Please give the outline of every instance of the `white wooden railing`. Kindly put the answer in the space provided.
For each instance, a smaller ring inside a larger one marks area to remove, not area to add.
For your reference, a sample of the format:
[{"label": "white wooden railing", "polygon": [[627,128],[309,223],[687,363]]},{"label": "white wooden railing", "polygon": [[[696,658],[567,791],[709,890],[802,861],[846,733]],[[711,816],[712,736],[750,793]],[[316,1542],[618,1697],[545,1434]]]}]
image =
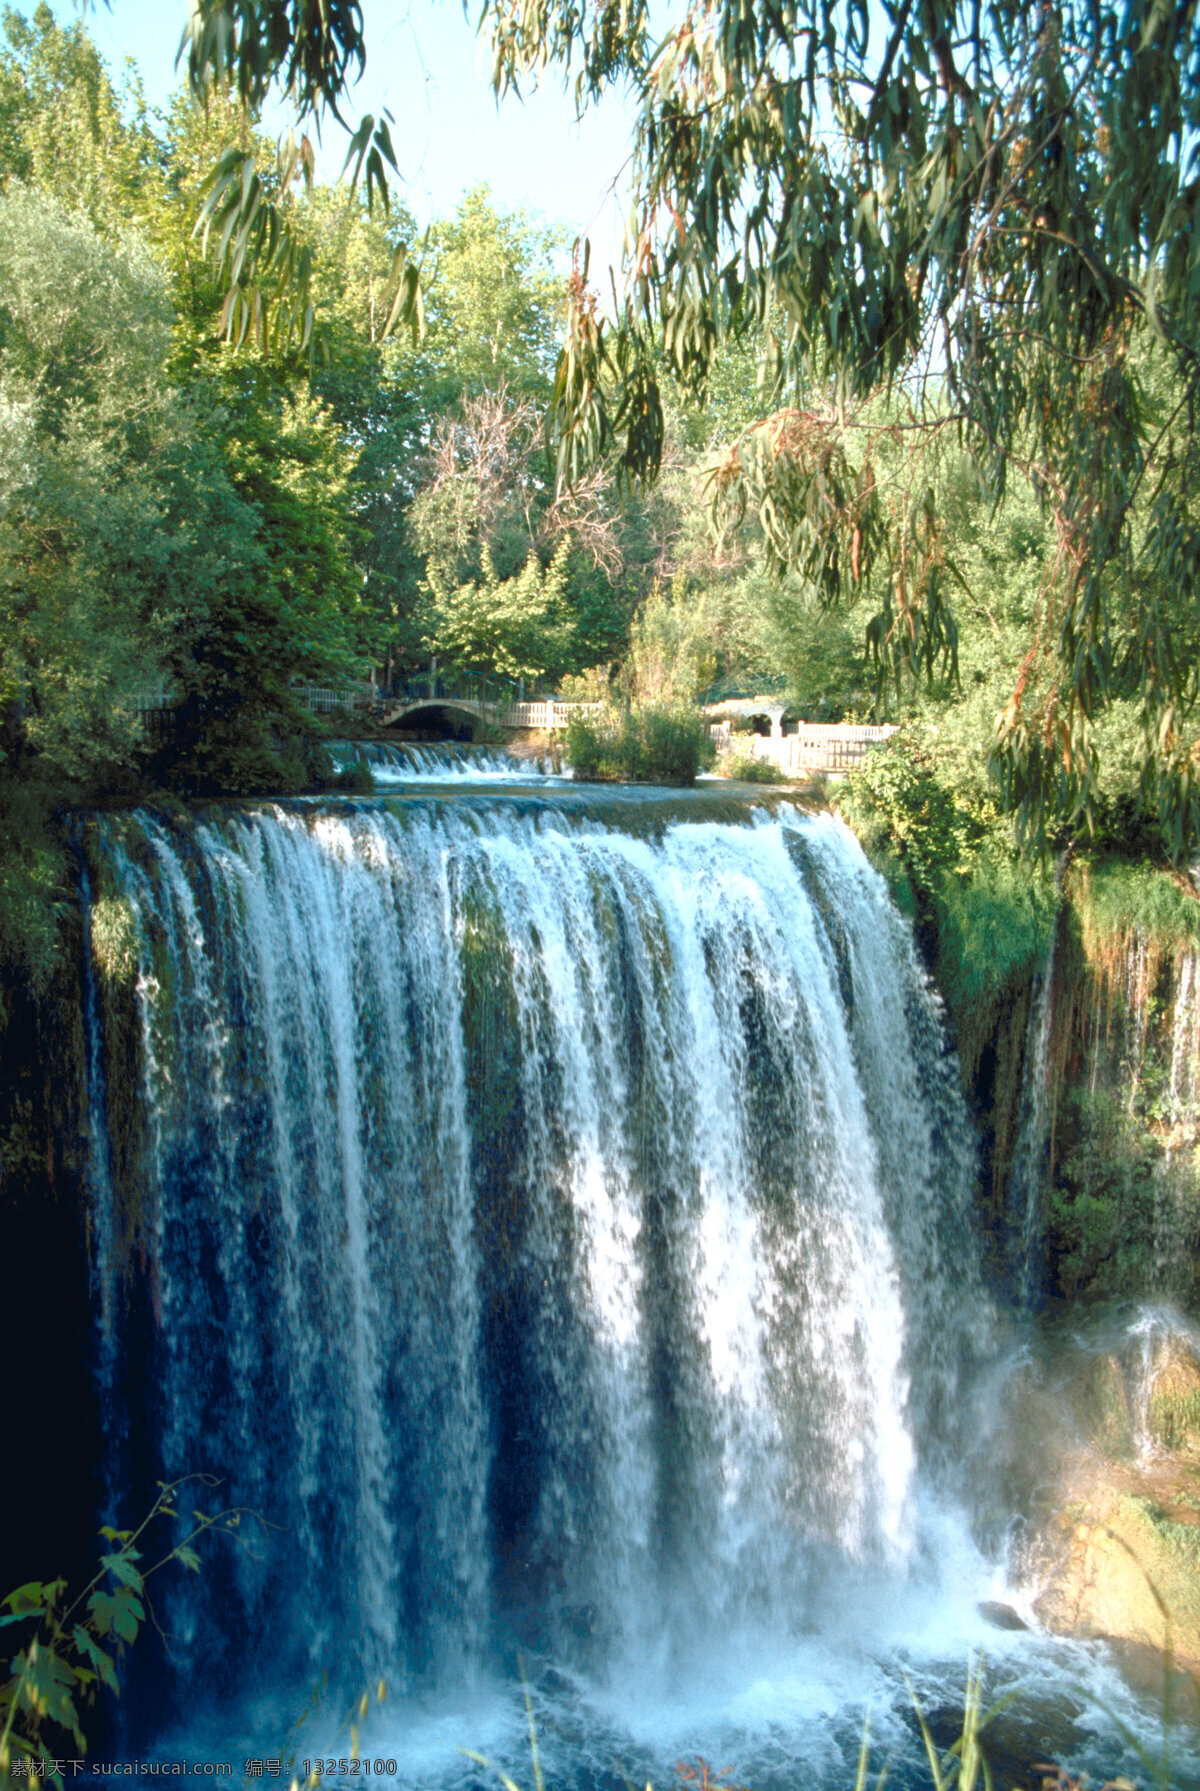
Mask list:
[{"label": "white wooden railing", "polygon": [[[752,733],[733,733],[728,717],[710,724],[709,731],[719,755],[735,752],[774,762],[783,772],[843,771],[861,763],[869,747],[884,742],[898,730],[892,725],[797,723],[794,732],[768,737]],[[484,704],[472,699],[444,697],[425,700],[453,705],[456,701],[492,722],[507,727],[550,731],[564,728],[572,715],[599,714],[601,703],[571,703],[549,699],[505,704]],[[296,688],[296,693],[312,712],[321,714],[370,708],[377,701],[374,686],[365,684],[339,689],[308,684]],[[139,692],[131,700],[145,727],[150,728],[149,716],[170,708],[173,701],[164,686]]]},{"label": "white wooden railing", "polygon": [[800,723],[795,732],[781,737],[769,738],[753,734],[729,736],[729,746],[722,750],[744,751],[750,757],[772,760],[783,772],[846,770],[861,763],[869,747],[882,743],[898,730],[892,725],[830,724],[812,724]]},{"label": "white wooden railing", "polygon": [[[504,704],[482,703],[478,699],[444,695],[427,698],[398,699],[403,706],[446,705],[465,707],[500,725],[545,730],[564,728],[571,714],[597,714],[603,705],[596,703],[570,703],[554,700],[545,700]],[[375,707],[378,703],[375,687],[366,683],[343,688],[326,687],[309,684],[294,686],[294,693],[312,713],[329,714],[339,710],[349,712]],[[164,687],[140,692],[132,699],[134,708],[143,715],[170,708],[173,700]]]},{"label": "white wooden railing", "polygon": [[340,689],[305,684],[296,688],[296,694],[312,713],[327,714],[340,710],[351,712],[356,709],[372,707],[376,699],[374,687],[367,683]]},{"label": "white wooden railing", "polygon": [[494,711],[494,719],[501,725],[546,730],[564,728],[572,715],[597,714],[603,706],[599,703],[570,703],[552,700],[513,703]]},{"label": "white wooden railing", "polygon": [[172,699],[165,685],[149,689],[144,689],[135,693],[131,699],[132,708],[141,716],[163,710],[171,706]]}]

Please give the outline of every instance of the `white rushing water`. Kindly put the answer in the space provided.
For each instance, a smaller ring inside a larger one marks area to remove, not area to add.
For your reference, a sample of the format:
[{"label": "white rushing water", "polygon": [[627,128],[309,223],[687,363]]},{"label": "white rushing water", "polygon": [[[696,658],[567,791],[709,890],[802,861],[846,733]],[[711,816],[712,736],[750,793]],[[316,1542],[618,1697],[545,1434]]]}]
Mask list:
[{"label": "white rushing water", "polygon": [[[173,1659],[127,1701],[144,1737],[183,1717],[224,1751],[274,1752],[320,1670],[348,1689],[385,1676],[392,1695],[366,1741],[406,1761],[407,1784],[472,1782],[456,1747],[495,1748],[519,1771],[523,1744],[510,1684],[518,1651],[533,1665],[539,1711],[564,1784],[608,1784],[618,1755],[646,1775],[683,1751],[735,1742],[767,1784],[801,1755],[814,1783],[842,1784],[868,1698],[897,1748],[907,1691],[888,1654],[899,1645],[926,1696],[925,1662],[964,1659],[982,1633],[974,1602],[996,1581],[956,1516],[964,1381],[990,1340],[970,1218],[972,1147],[935,1000],[880,881],[840,823],[782,807],[739,824],[642,805],[618,828],[581,805],[479,798],[211,808],[187,822],[144,814],[95,821],[88,840],[90,890],[125,905],[137,944],[137,973],[94,997],[88,1010],[98,1311],[104,1316],[109,1503],[122,1522],[153,1482],[204,1471],[267,1526],[161,1598]],[[340,1752],[333,1706],[308,1729]]]},{"label": "white rushing water", "polygon": [[377,790],[422,783],[524,783],[541,784],[570,780],[573,774],[558,750],[518,753],[505,748],[447,742],[427,743],[379,740],[333,741],[330,751],[339,769],[349,769],[358,759],[367,763]]}]

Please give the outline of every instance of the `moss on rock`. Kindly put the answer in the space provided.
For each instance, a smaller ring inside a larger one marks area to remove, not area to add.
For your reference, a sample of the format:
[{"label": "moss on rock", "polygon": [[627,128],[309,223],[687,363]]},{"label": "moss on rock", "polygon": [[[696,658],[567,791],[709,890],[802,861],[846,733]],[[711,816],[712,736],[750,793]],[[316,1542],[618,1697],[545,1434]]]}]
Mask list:
[{"label": "moss on rock", "polygon": [[1189,1352],[1178,1349],[1169,1352],[1154,1373],[1148,1401],[1147,1426],[1152,1441],[1160,1447],[1177,1452],[1200,1452],[1200,1364]]},{"label": "moss on rock", "polygon": [[1037,1615],[1050,1629],[1085,1637],[1121,1639],[1151,1647],[1192,1668],[1200,1666],[1200,1526],[1171,1519],[1149,1498],[1099,1485],[1087,1501],[1067,1506],[1059,1520],[1062,1548],[1056,1573],[1037,1601]]}]

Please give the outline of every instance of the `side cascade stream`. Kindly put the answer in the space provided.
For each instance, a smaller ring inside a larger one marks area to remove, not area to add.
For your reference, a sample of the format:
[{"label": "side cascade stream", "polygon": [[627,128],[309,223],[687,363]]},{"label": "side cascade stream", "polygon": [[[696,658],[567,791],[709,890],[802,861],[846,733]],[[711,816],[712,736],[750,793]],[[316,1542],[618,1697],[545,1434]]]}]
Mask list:
[{"label": "side cascade stream", "polygon": [[[1200,1094],[1200,956],[1193,947],[1167,947],[1138,929],[1082,955],[1060,928],[1033,983],[1024,1047],[1015,1143],[1007,1178],[1005,1214],[1015,1293],[1027,1310],[1044,1309],[1049,1298],[1073,1296],[1072,1276],[1100,1270],[1100,1258],[1113,1253],[1118,1236],[1129,1268],[1123,1296],[1186,1306],[1193,1297],[1193,1264],[1200,1200],[1196,1155]],[[1046,1234],[1058,1226],[1058,1287],[1050,1279]],[[1099,1203],[1092,1229],[1070,1205],[1081,1197]]]},{"label": "side cascade stream", "polygon": [[1035,1306],[1043,1277],[1043,1266],[1039,1259],[1044,1220],[1043,1210],[1048,1169],[1051,1095],[1050,1082],[1051,1067],[1050,1052],[1054,1014],[1054,979],[1056,942],[1053,938],[1044,964],[1035,979],[1025,1046],[1016,1146],[1009,1176],[1009,1230],[1014,1242],[1016,1296],[1026,1310]]},{"label": "side cascade stream", "polygon": [[124,1701],[135,1738],[206,1698],[297,1696],[326,1668],[351,1689],[383,1673],[395,1695],[420,1698],[482,1683],[526,1650],[600,1685],[623,1673],[678,1686],[705,1652],[816,1632],[867,1587],[935,1576],[938,1527],[953,1504],[963,1380],[988,1343],[969,1207],[973,1151],[937,1005],[881,883],[839,822],[780,806],[731,819],[657,817],[649,800],[620,827],[584,807],[483,792],[458,800],[431,796],[92,817],[82,824],[97,1365],[107,1412],[109,1521],[129,1521],[160,1481],[210,1473],[222,1486],[190,1497],[244,1508],[247,1545],[212,1551],[199,1575],[178,1575],[160,1604],[171,1652]]}]

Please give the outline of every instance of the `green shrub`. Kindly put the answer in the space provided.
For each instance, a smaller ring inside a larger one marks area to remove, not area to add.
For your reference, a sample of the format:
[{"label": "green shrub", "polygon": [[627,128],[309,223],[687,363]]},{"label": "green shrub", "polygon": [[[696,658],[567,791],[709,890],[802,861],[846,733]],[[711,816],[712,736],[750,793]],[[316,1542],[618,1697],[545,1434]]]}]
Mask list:
[{"label": "green shrub", "polygon": [[375,781],[369,764],[365,757],[359,756],[351,764],[344,767],[338,772],[334,781],[334,787],[341,792],[360,794],[373,794],[375,790]]},{"label": "green shrub", "polygon": [[578,780],[589,782],[624,782],[692,785],[700,769],[712,761],[713,750],[704,719],[699,711],[682,705],[649,705],[629,712],[604,711],[598,716],[571,716],[566,731],[566,755]]},{"label": "green shrub", "polygon": [[576,714],[569,718],[565,734],[565,753],[577,779],[590,782],[619,780],[626,774],[622,767],[622,740],[619,721],[608,712],[599,717],[586,717]]},{"label": "green shrub", "polygon": [[1071,902],[1078,916],[1084,948],[1089,960],[1103,962],[1111,956],[1122,953],[1129,940],[1140,935],[1161,955],[1194,949],[1200,939],[1200,903],[1178,878],[1150,862],[1132,862],[1110,856],[1079,860],[1070,880]]},{"label": "green shrub", "polygon": [[936,978],[953,1016],[960,1055],[965,1071],[972,1071],[1003,1007],[1046,960],[1060,901],[1048,868],[1021,862],[994,842],[964,872],[939,878],[933,893],[933,910],[937,929]]},{"label": "green shrub", "polygon": [[770,759],[754,757],[748,754],[735,754],[731,753],[720,762],[719,771],[725,777],[738,781],[762,785],[777,785],[786,781],[781,769]]}]

